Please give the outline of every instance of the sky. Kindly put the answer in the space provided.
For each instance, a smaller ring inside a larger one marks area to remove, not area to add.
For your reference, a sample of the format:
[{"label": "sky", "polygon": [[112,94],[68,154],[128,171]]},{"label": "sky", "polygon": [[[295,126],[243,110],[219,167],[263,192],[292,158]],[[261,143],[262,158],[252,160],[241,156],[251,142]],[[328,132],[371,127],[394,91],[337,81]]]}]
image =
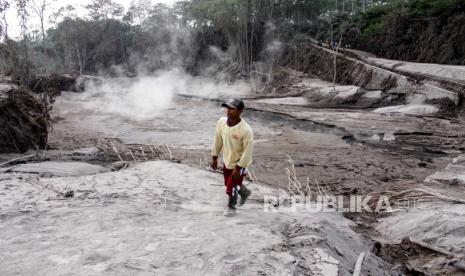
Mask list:
[{"label": "sky", "polygon": [[[46,14],[47,22],[50,14],[62,7],[68,5],[72,5],[76,8],[76,12],[78,16],[83,16],[87,14],[87,12],[84,7],[85,6],[91,3],[91,0],[68,0],[64,1],[56,0],[48,0],[51,4],[51,10]],[[16,9],[15,4],[10,2],[11,6],[7,12],[8,32],[9,36],[14,39],[19,37],[20,33],[20,29],[19,22]],[[29,25],[32,25],[32,29],[38,29],[39,23],[40,22],[37,16],[31,10],[30,15]],[[132,1],[133,0],[113,0],[123,5],[127,9]],[[177,0],[150,0],[154,3],[158,3],[173,4]],[[51,24],[46,24],[46,28],[51,27]]]}]

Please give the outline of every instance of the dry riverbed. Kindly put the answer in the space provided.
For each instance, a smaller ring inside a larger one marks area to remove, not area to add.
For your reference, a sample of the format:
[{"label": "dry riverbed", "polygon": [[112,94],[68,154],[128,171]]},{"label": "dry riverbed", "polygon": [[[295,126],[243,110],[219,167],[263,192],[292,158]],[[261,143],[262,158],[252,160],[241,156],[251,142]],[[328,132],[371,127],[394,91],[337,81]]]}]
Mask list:
[{"label": "dry riverbed", "polygon": [[[0,170],[1,226],[3,235],[0,242],[2,268],[7,275],[38,273],[56,275],[67,273],[86,275],[138,273],[182,274],[186,270],[202,275],[235,274],[263,274],[348,275],[352,273],[358,254],[367,252],[361,271],[366,275],[389,275],[418,271],[431,271],[438,274],[458,272],[457,268],[422,248],[399,245],[404,237],[411,236],[458,254],[464,254],[463,233],[465,222],[460,219],[465,207],[452,199],[465,200],[462,158],[458,158],[465,148],[463,124],[460,120],[389,112],[376,112],[372,109],[325,109],[308,107],[309,94],[328,86],[319,80],[306,79],[303,85],[308,85],[313,89],[288,95],[277,99],[278,94],[245,94],[248,109],[244,116],[255,131],[255,156],[251,172],[254,195],[250,203],[240,210],[236,218],[227,221],[220,213],[226,203],[220,175],[206,170],[215,123],[223,114],[218,101],[233,94],[219,95],[212,99],[184,91],[170,100],[169,105],[144,118],[132,118],[128,112],[98,108],[108,100],[95,90],[79,94],[66,92],[57,100],[53,112],[54,125],[49,138],[50,149],[38,154],[50,163],[5,166]],[[367,196],[393,195],[391,213],[315,212],[302,208],[293,211],[285,201],[281,209],[265,200],[265,196],[285,198],[289,192],[315,195],[322,191],[330,195]],[[394,198],[423,202],[422,206],[399,206]],[[339,91],[348,97],[352,88],[341,87]],[[2,155],[1,160],[10,160],[17,155]],[[172,158],[183,165],[170,161],[146,161]],[[415,190],[413,194],[401,195],[405,190]],[[407,227],[414,217],[416,227]],[[422,262],[415,257],[416,252],[422,256]]]}]

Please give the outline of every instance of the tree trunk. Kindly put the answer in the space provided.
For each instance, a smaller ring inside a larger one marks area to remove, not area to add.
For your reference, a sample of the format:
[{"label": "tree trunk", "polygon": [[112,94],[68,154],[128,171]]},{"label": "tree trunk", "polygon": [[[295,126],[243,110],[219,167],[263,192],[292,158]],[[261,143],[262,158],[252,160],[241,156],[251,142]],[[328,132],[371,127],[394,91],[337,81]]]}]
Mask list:
[{"label": "tree trunk", "polygon": [[78,43],[74,44],[76,45],[77,54],[79,66],[79,75],[82,75],[82,61],[80,52]]},{"label": "tree trunk", "polygon": [[49,73],[47,72],[47,68],[48,63],[47,65],[48,60],[47,55],[47,51],[45,45],[45,37],[46,39],[45,33],[44,22],[43,13],[41,17],[40,16],[41,23],[42,41],[43,54],[44,62],[44,66],[45,74]]},{"label": "tree trunk", "polygon": [[8,40],[9,39],[8,32],[8,23],[6,19],[6,14],[7,13],[3,12],[3,20],[4,30],[4,34],[5,40]]},{"label": "tree trunk", "polygon": [[41,22],[41,28],[42,36],[42,40],[45,41],[46,33],[45,35],[44,21],[43,14],[40,18]]}]

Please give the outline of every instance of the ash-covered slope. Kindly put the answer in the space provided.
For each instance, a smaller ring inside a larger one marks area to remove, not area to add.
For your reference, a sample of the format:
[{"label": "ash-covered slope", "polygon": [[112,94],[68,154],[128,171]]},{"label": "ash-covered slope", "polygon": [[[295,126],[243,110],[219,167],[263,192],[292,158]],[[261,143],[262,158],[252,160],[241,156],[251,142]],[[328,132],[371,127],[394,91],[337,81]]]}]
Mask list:
[{"label": "ash-covered slope", "polygon": [[[250,201],[239,210],[235,218],[223,217],[225,197],[220,175],[165,161],[143,162],[126,170],[75,177],[38,178],[26,173],[27,167],[22,167],[23,173],[0,175],[0,206],[0,230],[2,234],[0,241],[0,254],[2,275],[26,275],[30,274],[51,275],[130,275],[232,275],[339,275],[348,275],[353,268],[358,254],[363,251],[369,251],[369,245],[364,243],[362,237],[351,229],[352,222],[346,219],[340,213],[264,211],[263,195],[279,195],[278,191],[255,185],[250,185],[254,193]],[[368,275],[384,275],[389,270],[382,261],[369,253],[363,264],[363,271]],[[74,197],[64,198],[56,193],[64,190],[74,190]]]}]

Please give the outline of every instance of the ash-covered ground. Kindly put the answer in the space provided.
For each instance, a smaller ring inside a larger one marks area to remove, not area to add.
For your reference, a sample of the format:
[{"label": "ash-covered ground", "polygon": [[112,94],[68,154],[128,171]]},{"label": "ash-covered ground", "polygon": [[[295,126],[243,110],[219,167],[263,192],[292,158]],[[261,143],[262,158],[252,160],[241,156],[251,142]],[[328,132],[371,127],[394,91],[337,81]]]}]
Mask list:
[{"label": "ash-covered ground", "polygon": [[[160,79],[139,82],[117,80],[111,85],[90,88],[84,93],[64,92],[54,105],[52,117],[54,123],[48,140],[49,148],[38,153],[40,160],[24,164],[17,162],[2,164],[0,176],[0,251],[1,273],[7,275],[102,275],[183,275],[187,272],[196,275],[351,275],[360,252],[367,253],[361,269],[364,275],[388,275],[429,271],[434,274],[458,273],[459,269],[442,256],[411,244],[402,247],[402,238],[412,237],[460,256],[465,252],[463,241],[465,221],[461,219],[465,206],[463,152],[465,148],[463,123],[460,119],[434,116],[440,109],[428,104],[400,104],[381,91],[368,91],[351,86],[336,86],[300,73],[292,72],[284,90],[251,91],[247,85],[233,86],[207,84],[194,78],[183,82]],[[215,123],[223,114],[220,101],[230,96],[244,97],[247,109],[243,117],[253,128],[255,136],[254,165],[250,168],[252,199],[231,219],[222,216],[226,201],[221,175],[207,170]],[[316,212],[311,208],[295,208],[285,201],[279,209],[264,196],[285,198],[291,194],[313,195],[319,193],[337,196],[373,196],[374,202],[385,194],[392,208],[385,212]],[[1,155],[2,162],[13,159],[19,155]],[[346,108],[352,103],[359,103],[358,107]],[[411,205],[399,205],[406,200]]]}]

